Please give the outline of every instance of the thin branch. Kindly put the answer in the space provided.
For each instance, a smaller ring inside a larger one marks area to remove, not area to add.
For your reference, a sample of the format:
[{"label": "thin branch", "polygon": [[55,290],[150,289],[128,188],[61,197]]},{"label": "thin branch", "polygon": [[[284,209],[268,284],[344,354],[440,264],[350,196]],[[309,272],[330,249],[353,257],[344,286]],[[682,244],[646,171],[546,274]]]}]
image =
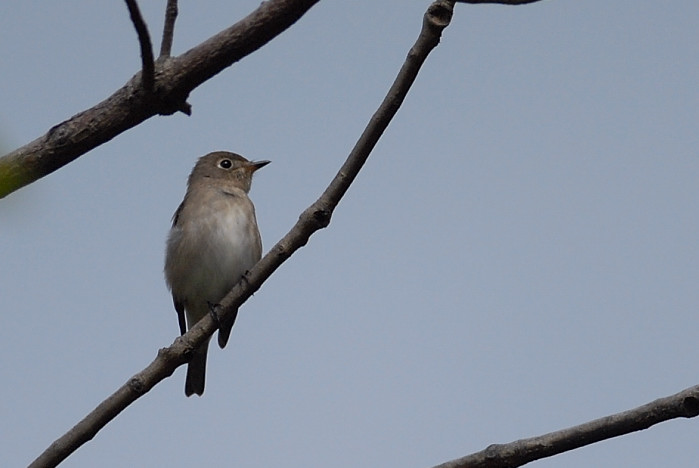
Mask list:
[{"label": "thin branch", "polygon": [[458,3],[475,4],[492,4],[515,5],[520,5],[534,3],[541,1],[542,0],[453,0]]},{"label": "thin branch", "polygon": [[144,89],[147,93],[152,93],[154,88],[154,57],[150,37],[146,23],[143,19],[138,6],[135,0],[125,0],[130,14],[131,19],[137,32],[141,51],[142,67],[142,82]]},{"label": "thin branch", "polygon": [[46,134],[0,158],[0,198],[53,172],[94,148],[110,140],[119,134],[155,115],[168,115],[178,111],[189,112],[189,105],[185,102],[190,92],[210,78],[267,43],[293,24],[320,0],[267,0],[245,18],[180,56],[155,64],[158,70],[155,94],[144,92],[137,75],[104,101],[51,128]]},{"label": "thin branch", "polygon": [[[261,260],[249,273],[244,280],[237,284],[222,302],[220,320],[224,321],[244,302],[252,295],[273,272],[297,250],[306,244],[313,233],[328,226],[333,211],[353,181],[380,137],[398,110],[430,51],[438,45],[442,30],[448,25],[451,18],[453,4],[446,0],[437,0],[429,7],[424,17],[422,30],[385,98],[373,116],[343,165],[320,198],[302,213],[297,223]],[[134,401],[146,393],[159,382],[173,374],[176,368],[190,360],[193,351],[215,332],[217,327],[212,317],[208,315],[186,333],[176,339],[170,347],[159,350],[157,357],[150,365],[133,377],[64,435],[51,444],[30,466],[31,468],[55,466],[96,435],[98,431]]]},{"label": "thin branch", "polygon": [[160,58],[170,57],[174,34],[174,26],[178,11],[178,7],[177,0],[168,0],[166,8],[166,12],[160,51]]},{"label": "thin branch", "polygon": [[[262,283],[288,258],[297,250],[305,245],[313,233],[328,226],[333,212],[335,208],[357,175],[382,134],[401,105],[427,56],[439,43],[442,31],[449,25],[453,10],[453,3],[448,0],[438,0],[431,4],[424,16],[422,29],[416,42],[410,50],[406,59],[382,103],[372,117],[341,168],[321,196],[301,214],[297,223],[258,263],[241,282],[236,285],[220,302],[224,319],[232,314],[246,300],[261,287]],[[201,342],[216,329],[212,317],[206,316],[195,328],[201,327],[203,334]]]},{"label": "thin branch", "polygon": [[670,396],[659,399],[634,409],[608,416],[566,429],[535,437],[504,444],[494,444],[479,452],[439,465],[433,468],[481,468],[518,467],[535,460],[545,458],[604,440],[637,431],[643,430],[661,422],[680,417],[691,418],[699,415],[699,384]]}]

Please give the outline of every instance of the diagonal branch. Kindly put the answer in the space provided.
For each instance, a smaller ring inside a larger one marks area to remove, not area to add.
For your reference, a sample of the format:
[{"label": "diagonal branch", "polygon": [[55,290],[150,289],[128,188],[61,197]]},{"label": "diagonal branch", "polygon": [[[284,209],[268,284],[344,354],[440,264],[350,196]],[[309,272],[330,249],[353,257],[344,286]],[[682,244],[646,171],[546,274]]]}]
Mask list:
[{"label": "diagonal branch", "polygon": [[433,468],[482,468],[515,467],[521,466],[532,461],[548,457],[618,436],[646,429],[661,422],[680,417],[691,418],[699,415],[699,384],[671,396],[659,399],[631,410],[611,415],[569,428],[539,436],[504,444],[494,444],[479,452],[439,465]]},{"label": "diagonal branch", "polygon": [[[303,212],[296,224],[222,301],[220,321],[225,321],[237,307],[250,297],[275,270],[297,250],[306,244],[313,233],[328,226],[333,211],[362,167],[380,137],[401,105],[429,52],[437,46],[443,29],[449,24],[454,3],[448,0],[436,0],[428,9],[424,17],[421,33],[408,55],[387,95],[373,116],[340,170],[319,199]],[[98,431],[122,411],[191,358],[193,351],[215,332],[217,327],[212,317],[207,315],[187,333],[177,338],[170,347],[160,349],[155,360],[106,399],[68,432],[51,444],[29,467],[33,468],[55,466],[96,435]]]},{"label": "diagonal branch", "polygon": [[190,112],[186,99],[190,92],[210,78],[267,43],[293,24],[320,0],[267,0],[247,17],[179,56],[155,64],[156,79],[153,93],[144,92],[137,75],[104,101],[51,128],[46,134],[0,158],[0,198],[53,172],[94,148],[110,140],[119,134],[155,115],[168,115],[177,111]]},{"label": "diagonal branch", "polygon": [[178,11],[177,0],[168,0],[166,8],[166,13],[161,44],[160,54],[160,58],[165,58],[170,57],[172,47],[174,32],[174,26]]},{"label": "diagonal branch", "polygon": [[[317,201],[310,206],[301,214],[297,223],[246,276],[246,280],[238,283],[220,303],[225,317],[232,313],[259,288],[266,279],[289,257],[297,250],[306,244],[312,234],[328,225],[333,211],[357,175],[373,148],[402,103],[430,51],[438,45],[443,29],[449,25],[453,11],[453,2],[446,0],[432,2],[424,16],[422,31],[411,49],[395,80],[383,101],[370,120],[367,126],[344,163],[330,184]],[[215,329],[215,325],[211,317],[207,316],[199,324],[206,333]]]},{"label": "diagonal branch", "polygon": [[142,67],[142,84],[146,93],[151,93],[154,88],[154,57],[150,37],[147,26],[141,14],[138,6],[135,0],[125,0],[130,14],[131,19],[137,32],[141,51]]}]

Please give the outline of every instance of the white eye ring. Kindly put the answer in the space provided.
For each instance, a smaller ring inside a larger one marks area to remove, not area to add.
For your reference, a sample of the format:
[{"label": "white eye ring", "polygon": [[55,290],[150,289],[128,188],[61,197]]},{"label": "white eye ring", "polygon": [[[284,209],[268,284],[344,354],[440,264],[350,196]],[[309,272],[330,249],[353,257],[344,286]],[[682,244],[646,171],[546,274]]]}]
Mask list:
[{"label": "white eye ring", "polygon": [[232,161],[229,159],[223,159],[219,161],[218,166],[221,168],[226,169],[230,169],[232,166]]}]

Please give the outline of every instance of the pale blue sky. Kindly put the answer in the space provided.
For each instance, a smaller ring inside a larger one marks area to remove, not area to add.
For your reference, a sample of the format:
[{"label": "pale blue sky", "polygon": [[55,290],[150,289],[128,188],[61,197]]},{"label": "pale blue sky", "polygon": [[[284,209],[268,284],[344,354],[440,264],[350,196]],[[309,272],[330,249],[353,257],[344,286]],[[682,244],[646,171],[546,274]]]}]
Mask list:
[{"label": "pale blue sky", "polygon": [[[408,98],[325,231],[318,232],[242,309],[227,349],[211,351],[204,398],[184,398],[184,367],[124,412],[62,465],[67,467],[180,466],[299,467],[427,467],[499,443],[540,434],[634,407],[699,383],[697,352],[699,285],[699,3],[691,0],[548,1],[521,7],[459,5],[439,47],[431,54]],[[427,0],[324,1],[279,38],[202,86],[190,96],[194,114],[154,118],[0,202],[0,295],[4,320],[0,333],[0,466],[24,466],[174,340],[179,328],[162,275],[165,237],[195,158],[215,149],[274,161],[257,174],[252,193],[266,250],[288,230],[334,175],[390,84],[419,31]],[[138,42],[123,2],[29,1],[0,4],[1,103],[0,145],[5,153],[34,139],[59,122],[109,96],[140,68]],[[675,420],[645,431],[535,463],[536,467],[694,467],[699,457],[699,420]],[[260,1],[229,1],[181,2],[173,50],[177,55],[252,11]],[[165,2],[140,2],[153,37],[159,39]]]}]

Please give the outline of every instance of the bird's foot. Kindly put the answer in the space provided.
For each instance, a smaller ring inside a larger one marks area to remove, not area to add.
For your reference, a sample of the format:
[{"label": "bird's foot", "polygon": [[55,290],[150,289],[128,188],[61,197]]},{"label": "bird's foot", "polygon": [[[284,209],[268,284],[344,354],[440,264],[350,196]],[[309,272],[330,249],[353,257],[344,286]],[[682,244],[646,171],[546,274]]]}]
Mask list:
[{"label": "bird's foot", "polygon": [[[245,284],[245,286],[249,286],[250,285],[249,276],[250,270],[246,270],[239,281]],[[250,294],[253,295],[254,295],[254,293]]]},{"label": "bird's foot", "polygon": [[209,308],[209,313],[216,324],[218,329],[221,327],[221,323],[217,310],[221,307],[220,304],[207,301],[207,304]]}]

